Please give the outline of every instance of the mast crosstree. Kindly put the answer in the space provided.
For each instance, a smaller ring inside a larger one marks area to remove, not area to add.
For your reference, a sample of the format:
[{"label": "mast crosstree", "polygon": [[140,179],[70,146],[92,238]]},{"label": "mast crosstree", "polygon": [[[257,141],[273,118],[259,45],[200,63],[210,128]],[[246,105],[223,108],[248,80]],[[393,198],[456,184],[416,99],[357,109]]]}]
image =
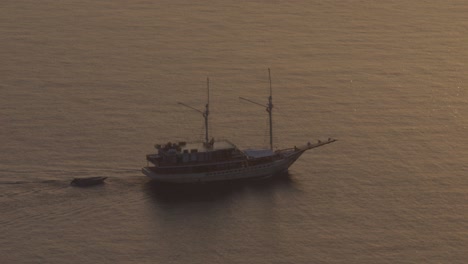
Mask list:
[{"label": "mast crosstree", "polygon": [[205,125],[205,143],[208,148],[209,144],[208,127],[209,106],[210,97],[209,88],[209,79],[207,76],[207,102],[205,106],[205,111],[202,111],[184,103],[180,102],[177,103],[186,107],[196,111],[200,113],[204,117]]},{"label": "mast crosstree", "polygon": [[[269,123],[270,141],[270,149],[273,150],[273,129],[272,112],[273,108],[272,97],[272,89],[271,72],[269,67],[268,69],[270,94],[268,98],[268,102],[266,106],[266,111],[268,112],[269,116]],[[251,100],[243,97],[238,97],[243,100],[260,106],[265,107],[265,105]]]}]

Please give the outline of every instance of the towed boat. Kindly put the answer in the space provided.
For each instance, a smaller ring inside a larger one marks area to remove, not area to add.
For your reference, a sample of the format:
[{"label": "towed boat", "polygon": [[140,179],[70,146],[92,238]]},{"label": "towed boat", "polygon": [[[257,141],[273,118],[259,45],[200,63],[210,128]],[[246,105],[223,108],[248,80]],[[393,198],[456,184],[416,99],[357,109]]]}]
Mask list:
[{"label": "towed boat", "polygon": [[273,110],[271,80],[269,68],[270,94],[266,106],[245,98],[239,97],[243,100],[266,108],[269,115],[270,149],[249,149],[241,150],[228,140],[219,141],[209,140],[208,133],[209,99],[209,79],[207,79],[208,100],[204,112],[183,103],[178,103],[202,114],[205,120],[205,142],[183,142],[160,144],[155,144],[156,153],[145,155],[149,166],[141,168],[143,173],[155,181],[177,183],[189,183],[221,181],[265,177],[286,172],[291,165],[306,151],[315,148],[335,142],[336,139],[319,140],[313,143],[309,142],[301,146],[297,147],[273,150],[272,111]]}]

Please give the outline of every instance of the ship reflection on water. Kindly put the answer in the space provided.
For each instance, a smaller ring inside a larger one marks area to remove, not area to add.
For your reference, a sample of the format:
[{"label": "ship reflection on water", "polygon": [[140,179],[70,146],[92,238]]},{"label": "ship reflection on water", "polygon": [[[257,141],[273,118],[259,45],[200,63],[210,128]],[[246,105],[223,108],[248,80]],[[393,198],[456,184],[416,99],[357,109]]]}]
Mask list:
[{"label": "ship reflection on water", "polygon": [[294,181],[288,171],[271,177],[254,179],[203,183],[180,184],[164,183],[153,181],[148,181],[144,186],[144,192],[156,202],[160,203],[173,204],[191,202],[208,202],[220,200],[242,192],[245,190],[253,190],[260,195],[263,194],[282,189],[294,189]]}]

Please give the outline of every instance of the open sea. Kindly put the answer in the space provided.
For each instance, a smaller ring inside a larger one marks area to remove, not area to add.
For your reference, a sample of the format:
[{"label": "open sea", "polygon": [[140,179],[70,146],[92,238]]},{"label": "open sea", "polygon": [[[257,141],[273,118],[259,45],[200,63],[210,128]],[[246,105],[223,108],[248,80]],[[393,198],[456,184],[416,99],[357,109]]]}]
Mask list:
[{"label": "open sea", "polygon": [[[468,3],[463,0],[437,1],[353,1],[269,1],[91,0],[2,0],[0,11],[0,263],[392,263],[468,263]],[[335,143],[306,152],[290,169],[288,174],[270,179],[212,184],[172,186],[152,182],[139,171],[146,163],[145,155],[154,152],[154,143],[201,140],[204,136],[203,118],[196,112],[177,104],[181,102],[202,110],[206,101],[206,78],[210,77],[210,137],[228,139],[240,148],[269,146],[267,115],[263,108],[239,100],[239,95],[266,105],[269,92],[268,68],[271,68],[274,106],[274,148],[286,148],[329,137],[339,139]],[[76,188],[69,185],[73,177],[107,176],[106,184],[91,188]]]}]

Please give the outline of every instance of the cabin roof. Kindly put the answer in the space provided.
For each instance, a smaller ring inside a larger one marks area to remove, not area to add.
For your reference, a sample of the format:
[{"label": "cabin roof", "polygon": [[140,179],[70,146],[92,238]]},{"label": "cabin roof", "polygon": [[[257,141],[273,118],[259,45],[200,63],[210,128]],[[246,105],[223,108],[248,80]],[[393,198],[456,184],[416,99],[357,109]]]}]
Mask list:
[{"label": "cabin roof", "polygon": [[216,141],[214,142],[212,147],[208,148],[206,146],[204,142],[188,142],[184,145],[180,146],[181,150],[181,151],[188,150],[189,152],[193,149],[197,149],[198,152],[207,152],[220,150],[235,149],[236,147],[235,145],[230,142],[226,140],[222,140],[224,141]]},{"label": "cabin roof", "polygon": [[242,152],[247,156],[253,158],[260,158],[264,157],[273,156],[274,154],[274,152],[270,149],[247,149]]}]

